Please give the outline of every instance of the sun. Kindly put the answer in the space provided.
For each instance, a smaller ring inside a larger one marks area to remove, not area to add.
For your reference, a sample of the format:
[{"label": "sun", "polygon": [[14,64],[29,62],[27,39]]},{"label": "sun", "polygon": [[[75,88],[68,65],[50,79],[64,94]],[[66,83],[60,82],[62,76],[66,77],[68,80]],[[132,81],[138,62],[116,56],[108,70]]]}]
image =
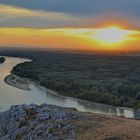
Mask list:
[{"label": "sun", "polygon": [[109,27],[100,29],[96,29],[95,35],[94,38],[95,40],[103,44],[108,44],[108,45],[110,44],[111,45],[120,43],[124,41],[125,41],[125,40],[127,37],[127,32],[128,34],[127,30],[124,30],[119,27],[115,26],[113,26]]}]

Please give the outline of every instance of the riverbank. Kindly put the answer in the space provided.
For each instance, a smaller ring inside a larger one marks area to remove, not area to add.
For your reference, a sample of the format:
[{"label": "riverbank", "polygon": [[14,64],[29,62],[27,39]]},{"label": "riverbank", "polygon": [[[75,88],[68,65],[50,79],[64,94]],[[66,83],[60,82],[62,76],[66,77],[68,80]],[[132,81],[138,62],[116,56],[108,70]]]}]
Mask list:
[{"label": "riverbank", "polygon": [[123,140],[137,140],[140,138],[139,134],[140,126],[140,121],[128,119],[120,117],[101,115],[96,114],[86,113],[79,112],[73,109],[68,108],[64,108],[57,106],[44,104],[40,105],[39,106],[34,104],[28,105],[23,104],[25,105],[19,105],[13,106],[8,110],[4,112],[0,113],[0,139],[4,140],[13,139],[13,140],[20,139],[33,139],[37,140],[38,139],[42,140],[47,139],[51,139],[55,140],[56,139],[61,140],[59,139],[68,140]]},{"label": "riverbank", "polygon": [[[29,85],[32,84],[36,86],[36,87],[42,91],[44,91],[49,94],[54,96],[54,98],[56,97],[62,99],[69,100],[74,103],[77,102],[76,104],[80,104],[77,106],[77,105],[75,106],[71,104],[69,105],[71,106],[66,106],[66,105],[63,107],[71,107],[75,108],[79,111],[83,112],[98,113],[96,114],[110,115],[114,116],[114,115],[122,117],[121,116],[128,118],[134,118],[134,109],[130,108],[122,107],[116,107],[99,103],[91,102],[84,100],[73,98],[74,97],[63,96],[52,90],[48,89],[47,88],[42,86],[38,83],[30,80],[26,78],[23,78],[23,79],[18,76],[14,75],[10,75],[5,78],[6,79],[5,82],[9,84],[9,85],[19,89],[26,90],[30,90]],[[80,107],[78,106],[83,104],[84,108],[82,106]],[[22,85],[19,84],[23,83],[22,84]],[[97,109],[98,107],[99,109],[99,110]]]},{"label": "riverbank", "polygon": [[[63,107],[70,107],[75,108],[79,111],[83,112],[87,112],[100,114],[107,115],[118,116],[123,117],[121,116],[128,118],[134,118],[134,109],[125,107],[117,107],[109,105],[99,103],[91,102],[88,101],[75,98],[66,96],[63,96],[52,90],[48,89],[47,88],[42,86],[38,83],[30,80],[26,78],[23,78],[23,79],[18,76],[14,75],[11,75],[6,77],[11,77],[6,80],[6,82],[11,83],[8,85],[24,90],[29,90],[29,84],[33,84],[34,85],[39,89],[53,96],[61,99],[70,100],[72,104],[73,103],[77,102],[75,106],[74,105],[66,106],[66,105]],[[21,82],[18,81],[25,81],[23,82],[22,82],[22,86],[21,84],[20,86]],[[14,76],[14,82],[10,79],[13,79]],[[63,104],[59,105],[62,106],[62,105]],[[79,104],[78,106],[76,105]]]},{"label": "riverbank", "polygon": [[28,82],[30,81],[25,78],[21,78],[15,75],[9,75],[4,79],[5,83],[7,83],[9,85],[22,90],[31,90],[29,87],[30,82]]}]

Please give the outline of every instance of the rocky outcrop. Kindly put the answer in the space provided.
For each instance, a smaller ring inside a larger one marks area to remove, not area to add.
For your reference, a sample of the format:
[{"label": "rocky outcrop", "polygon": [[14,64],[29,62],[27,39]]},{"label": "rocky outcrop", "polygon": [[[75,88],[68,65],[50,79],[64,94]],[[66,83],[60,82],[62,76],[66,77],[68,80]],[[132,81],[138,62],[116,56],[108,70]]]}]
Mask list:
[{"label": "rocky outcrop", "polygon": [[72,112],[60,107],[51,105],[43,104],[39,106],[35,105],[36,104],[27,105],[23,104],[25,105],[19,105],[13,106],[8,110],[2,113],[0,113],[0,140],[75,140],[76,136],[74,126],[67,122],[71,122],[68,120],[72,120],[77,118],[77,116],[73,113]]},{"label": "rocky outcrop", "polygon": [[5,61],[5,57],[0,56],[0,63],[4,63]]}]

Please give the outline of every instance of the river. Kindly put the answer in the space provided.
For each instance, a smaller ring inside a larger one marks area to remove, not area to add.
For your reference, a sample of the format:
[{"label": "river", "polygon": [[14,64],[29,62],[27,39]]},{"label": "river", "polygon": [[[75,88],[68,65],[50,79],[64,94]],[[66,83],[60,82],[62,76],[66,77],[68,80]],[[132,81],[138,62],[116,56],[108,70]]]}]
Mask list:
[{"label": "river", "polygon": [[9,75],[13,67],[20,63],[22,63],[29,60],[10,57],[6,57],[6,59],[5,63],[1,64],[0,65],[0,109],[1,107],[0,111],[4,111],[10,108],[11,105],[24,104],[29,104],[34,103],[39,105],[40,104],[44,103],[56,105],[64,107],[70,107],[75,108],[80,111],[84,112],[88,112],[102,114],[108,115],[123,116],[129,118],[133,118],[134,116],[134,111],[133,109],[117,107],[110,106],[96,103],[93,103],[85,101],[67,97],[64,97],[47,92],[45,88],[32,84],[29,85],[29,86],[31,90],[30,91],[26,91],[19,89],[16,88],[9,85],[4,82],[5,77]]}]

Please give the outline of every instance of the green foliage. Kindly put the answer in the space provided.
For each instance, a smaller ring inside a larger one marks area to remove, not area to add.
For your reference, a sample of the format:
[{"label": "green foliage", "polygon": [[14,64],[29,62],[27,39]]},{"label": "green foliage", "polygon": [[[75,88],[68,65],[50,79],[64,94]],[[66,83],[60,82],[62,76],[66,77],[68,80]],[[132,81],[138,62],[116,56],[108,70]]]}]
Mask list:
[{"label": "green foliage", "polygon": [[107,56],[103,56],[79,54],[69,54],[65,53],[61,54],[55,53],[42,53],[41,57],[38,55],[31,55],[34,61],[32,62],[28,62],[18,65],[13,69],[13,73],[17,74],[17,75],[33,79],[39,81],[41,85],[42,85],[48,88],[56,90],[59,94],[78,98],[86,100],[91,101],[112,105],[132,107],[136,107],[140,106],[140,59],[137,57]]}]

